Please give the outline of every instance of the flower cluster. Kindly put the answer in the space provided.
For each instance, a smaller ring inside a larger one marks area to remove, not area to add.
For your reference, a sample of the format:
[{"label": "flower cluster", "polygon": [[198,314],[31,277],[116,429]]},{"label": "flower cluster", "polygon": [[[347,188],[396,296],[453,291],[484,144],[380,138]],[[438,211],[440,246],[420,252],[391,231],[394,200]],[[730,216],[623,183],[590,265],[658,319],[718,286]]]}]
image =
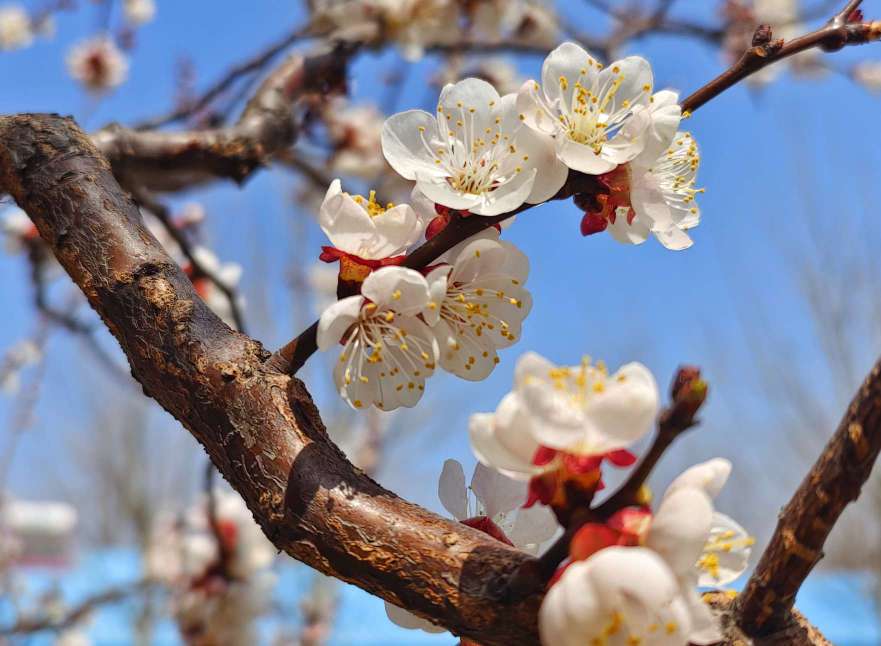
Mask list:
[{"label": "flower cluster", "polygon": [[149,576],[170,586],[175,617],[181,632],[189,643],[254,643],[254,620],[268,609],[275,576],[269,569],[277,553],[254,521],[240,496],[233,492],[216,491],[213,496],[215,508],[213,528],[208,512],[208,500],[198,504],[181,520],[168,522],[157,530],[146,554],[146,568]]},{"label": "flower cluster", "polygon": [[[447,459],[444,464],[438,485],[438,497],[447,512],[459,522],[479,530],[506,544],[514,546],[533,554],[537,553],[541,545],[553,537],[559,528],[555,519],[546,507],[522,508],[527,494],[525,483],[510,478],[498,471],[479,463],[475,467],[470,483],[467,487],[463,466],[457,461]],[[391,621],[404,628],[424,630],[428,632],[443,632],[442,628],[386,602],[386,611]]]},{"label": "flower cluster", "polygon": [[[511,344],[519,337],[521,324],[531,307],[531,298],[524,286],[528,273],[528,261],[513,245],[488,237],[467,241],[426,274],[368,257],[378,248],[394,253],[407,239],[408,221],[419,227],[412,209],[408,206],[376,207],[374,200],[340,194],[354,214],[361,212],[360,224],[377,227],[376,238],[358,250],[379,268],[361,264],[362,258],[341,250],[340,286],[346,276],[356,279],[362,270],[367,274],[360,284],[360,293],[344,298],[327,308],[320,317],[317,339],[319,349],[326,350],[340,343],[342,347],[333,377],[342,397],[355,409],[371,405],[384,410],[414,406],[423,395],[426,379],[433,374],[438,362],[446,370],[468,380],[484,379],[499,361],[496,350]],[[328,233],[345,249],[352,249],[348,239]],[[383,214],[369,216],[369,209],[384,208]],[[403,233],[396,240],[383,232]]]},{"label": "flower cluster", "polygon": [[318,28],[332,32],[333,39],[366,42],[385,41],[395,43],[408,60],[418,60],[431,46],[448,46],[467,40],[477,40],[481,42],[513,42],[549,47],[557,41],[558,29],[556,17],[545,2],[534,0],[483,0],[479,2],[461,2],[457,0],[318,0],[312,4],[312,22]]},{"label": "flower cluster", "polygon": [[608,229],[617,240],[627,243],[641,243],[652,233],[669,249],[682,249],[692,245],[686,230],[698,225],[700,213],[695,201],[697,171],[700,159],[696,143],[688,133],[678,132],[681,115],[677,94],[671,91],[653,92],[653,75],[649,63],[640,57],[628,57],[605,67],[577,45],[565,42],[547,57],[542,68],[542,82],[527,81],[518,93],[517,104],[520,119],[531,128],[552,137],[557,158],[570,169],[599,177],[609,190],[587,208],[581,231],[585,235]]},{"label": "flower cluster", "polygon": [[648,507],[623,508],[604,523],[591,523],[584,526],[573,537],[570,547],[570,559],[557,574],[542,604],[539,617],[540,633],[544,644],[625,643],[682,645],[716,643],[722,640],[718,622],[699,594],[698,587],[718,587],[734,581],[746,568],[753,539],[732,519],[714,510],[713,501],[727,479],[732,466],[725,459],[715,459],[690,468],[673,481],[654,514]]}]

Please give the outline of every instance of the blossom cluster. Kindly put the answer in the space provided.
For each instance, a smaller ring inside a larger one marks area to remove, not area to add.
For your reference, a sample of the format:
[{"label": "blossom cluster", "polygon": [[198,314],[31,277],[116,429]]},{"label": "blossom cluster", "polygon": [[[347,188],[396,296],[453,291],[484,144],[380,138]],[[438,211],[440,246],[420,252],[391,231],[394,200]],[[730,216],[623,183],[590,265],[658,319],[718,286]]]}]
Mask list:
[{"label": "blossom cluster", "polygon": [[[421,272],[400,266],[415,245],[439,233],[453,217],[510,216],[525,205],[545,202],[559,194],[572,170],[597,176],[604,188],[586,208],[581,231],[586,234],[608,229],[617,240],[637,244],[653,233],[667,248],[682,249],[692,245],[686,230],[699,223],[695,183],[699,157],[692,135],[678,130],[682,114],[674,91],[653,92],[652,69],[643,58],[630,57],[605,67],[574,43],[564,43],[544,60],[541,84],[529,80],[516,92],[502,96],[485,80],[470,77],[442,88],[435,114],[413,109],[390,116],[383,125],[379,145],[388,163],[402,179],[412,182],[411,205],[378,201],[373,191],[367,197],[345,193],[338,179],[329,188],[320,209],[320,225],[333,245],[323,249],[322,261],[340,261],[338,295],[343,299],[324,310],[317,330],[318,347],[324,351],[341,342],[343,348],[333,375],[341,396],[355,409],[373,405],[386,410],[416,404],[438,363],[444,369],[471,381],[485,378],[499,361],[496,350],[515,342],[532,300],[524,287],[529,263],[519,250],[484,233],[464,242]],[[375,116],[338,117],[335,137],[357,162],[378,146],[374,138],[358,137],[351,124],[359,120],[375,121]]]},{"label": "blossom cluster", "polygon": [[[753,540],[739,524],[714,510],[713,500],[726,482],[732,466],[726,459],[715,459],[688,469],[670,485],[655,512],[650,508],[651,493],[644,487],[634,503],[604,517],[598,512],[571,537],[568,558],[557,572],[540,611],[542,644],[627,643],[652,644],[709,644],[719,641],[719,625],[697,588],[724,586],[745,570]],[[595,494],[603,487],[603,463],[626,467],[636,461],[629,449],[648,432],[659,411],[658,387],[649,369],[638,363],[629,363],[611,375],[603,363],[584,359],[578,366],[558,366],[531,352],[518,361],[513,390],[503,398],[495,412],[474,414],[470,423],[471,445],[482,465],[529,485],[525,508],[550,509],[568,527],[573,509],[589,510]]]},{"label": "blossom cluster", "polygon": [[232,491],[215,491],[212,497],[214,506],[214,527],[208,511],[209,499],[194,506],[182,519],[169,518],[155,530],[146,554],[146,568],[148,576],[169,586],[174,614],[180,630],[189,643],[227,643],[238,644],[255,643],[254,620],[269,610],[275,575],[269,570],[277,552],[255,522],[240,496]]},{"label": "blossom cluster", "polygon": [[406,59],[417,60],[431,47],[454,45],[463,41],[488,42],[515,42],[526,45],[550,47],[556,42],[559,30],[557,18],[547,3],[540,0],[483,0],[479,2],[462,2],[458,0],[318,0],[312,4],[312,21],[315,28],[329,31],[333,39],[366,42],[386,41],[396,44]]}]

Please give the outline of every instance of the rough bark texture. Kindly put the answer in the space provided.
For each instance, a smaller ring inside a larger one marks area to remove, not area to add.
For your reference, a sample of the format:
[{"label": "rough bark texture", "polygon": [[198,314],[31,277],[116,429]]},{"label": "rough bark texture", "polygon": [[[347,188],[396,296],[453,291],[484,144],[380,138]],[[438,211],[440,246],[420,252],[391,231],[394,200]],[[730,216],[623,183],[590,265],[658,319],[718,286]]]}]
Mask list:
[{"label": "rough bark texture", "polygon": [[42,236],[121,345],[143,390],[173,415],[198,439],[224,476],[242,496],[265,532],[279,549],[325,573],[350,582],[488,646],[537,644],[536,614],[541,597],[540,586],[511,600],[508,581],[518,568],[535,560],[455,521],[445,520],[388,492],[350,464],[326,434],[318,413],[301,381],[266,367],[268,354],[258,342],[227,328],[197,297],[190,282],[141,223],[137,207],[116,182],[106,161],[71,120],[51,115],[0,117],[0,190],[10,193],[34,220]]},{"label": "rough bark texture", "polygon": [[881,360],[878,361],[863,383],[836,431],[819,458],[779,517],[777,528],[739,602],[739,624],[746,634],[757,637],[779,631],[789,624],[789,615],[799,588],[810,572],[823,556],[823,545],[845,507],[859,497],[862,486],[868,478],[881,449]]}]

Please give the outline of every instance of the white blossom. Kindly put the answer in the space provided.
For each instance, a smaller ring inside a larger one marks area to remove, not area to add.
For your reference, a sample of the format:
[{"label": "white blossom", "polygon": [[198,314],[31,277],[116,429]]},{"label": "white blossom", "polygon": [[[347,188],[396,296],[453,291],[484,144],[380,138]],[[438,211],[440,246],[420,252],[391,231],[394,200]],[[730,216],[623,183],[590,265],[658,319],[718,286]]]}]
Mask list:
[{"label": "white blossom", "polygon": [[378,260],[403,254],[423,235],[426,224],[409,205],[388,203],[384,205],[376,201],[375,192],[371,191],[368,198],[358,195],[351,195],[342,191],[340,180],[331,182],[319,212],[319,223],[322,229],[336,249],[361,259]]},{"label": "white blossom", "polygon": [[633,160],[645,147],[652,120],[648,109],[653,86],[653,75],[649,63],[641,57],[629,57],[613,63],[605,68],[581,47],[573,43],[564,43],[548,55],[542,67],[542,84],[528,80],[518,93],[517,108],[522,119],[532,128],[555,138],[556,154],[569,168],[589,174],[601,174],[612,170],[618,165]]},{"label": "white blossom", "polygon": [[854,66],[851,73],[855,81],[871,92],[876,93],[881,93],[881,62],[877,61],[862,61]]},{"label": "white blossom", "polygon": [[0,6],[0,50],[13,50],[27,47],[32,43],[34,38],[33,29],[29,15],[23,7],[17,4]]},{"label": "white blossom", "polygon": [[535,353],[530,352],[520,357],[515,372],[515,389],[502,400],[494,414],[471,415],[469,430],[472,448],[480,461],[514,477],[525,478],[557,467],[556,462],[539,466],[534,464],[535,453],[542,447],[567,454],[586,457],[601,456],[625,448],[638,440],[650,430],[659,409],[659,395],[657,385],[650,371],[640,363],[627,364],[610,376],[603,363],[592,365],[586,358],[580,366],[568,367],[557,366]]},{"label": "white blossom", "polygon": [[369,274],[361,286],[361,295],[345,298],[332,305],[321,315],[317,335],[318,349],[327,350],[341,342],[343,347],[334,370],[334,380],[342,398],[356,409],[372,405],[385,410],[414,406],[422,396],[426,378],[433,374],[438,356],[437,342],[431,329],[419,316],[427,309],[430,299],[428,283],[422,275],[412,269],[390,266],[381,268]]},{"label": "white blossom", "polygon": [[94,92],[99,92],[111,89],[121,84],[126,80],[128,73],[128,62],[124,54],[109,37],[100,36],[81,42],[73,47],[67,57],[67,67],[72,77],[79,82],[87,89]]},{"label": "white blossom", "polygon": [[5,237],[4,248],[7,253],[14,254],[23,251],[26,240],[33,239],[39,236],[36,228],[25,211],[15,206],[4,209],[0,215],[0,229]]},{"label": "white blossom", "polygon": [[[732,466],[727,460],[715,459],[689,468],[671,484],[653,517],[647,512],[639,514],[638,533],[628,547],[615,547],[613,542],[568,567],[546,596],[540,612],[540,627],[543,644],[582,644],[594,639],[603,643],[614,636],[647,645],[713,644],[721,640],[717,618],[700,597],[697,587],[720,586],[732,581],[746,570],[752,540],[743,528],[730,518],[714,510],[712,500],[725,483]],[[580,531],[593,531],[588,525]]]},{"label": "white blossom", "polygon": [[[498,538],[503,537],[514,546],[534,554],[542,544],[552,538],[558,528],[557,521],[548,507],[521,508],[527,497],[527,488],[525,483],[507,477],[503,474],[480,463],[475,466],[470,485],[466,486],[465,473],[460,462],[448,459],[444,464],[438,484],[438,496],[446,511],[455,519]],[[404,628],[419,629],[429,632],[443,632],[444,630],[392,604],[386,603],[386,612],[392,622]]]},{"label": "white blossom", "polygon": [[481,215],[496,215],[512,211],[525,203],[540,203],[552,197],[565,183],[567,170],[554,156],[553,143],[548,136],[525,127],[518,118],[514,95],[500,96],[490,84],[479,79],[469,78],[443,88],[438,104],[436,117],[420,110],[411,110],[393,115],[385,123],[382,134],[383,152],[390,165],[404,178],[416,181],[417,189],[437,204]]},{"label": "white blossom", "polygon": [[387,167],[382,156],[381,139],[381,132],[384,121],[384,116],[375,105],[369,104],[353,105],[341,100],[332,103],[325,112],[328,131],[335,148],[331,161],[332,167],[336,173],[372,180],[381,174]]},{"label": "white blossom", "polygon": [[607,181],[611,189],[607,204],[609,231],[620,242],[635,244],[643,243],[651,233],[666,247],[673,250],[687,249],[693,243],[687,231],[700,223],[700,211],[695,199],[703,190],[696,187],[696,175],[701,161],[697,144],[690,133],[680,132],[675,135],[669,148],[659,156],[651,159],[641,155],[631,163],[608,174]]},{"label": "white blossom", "polygon": [[588,559],[571,564],[544,597],[539,614],[539,629],[543,646],[580,646],[591,643],[634,643],[656,646],[687,646],[692,627],[689,609],[674,576],[662,559],[652,550],[639,547],[608,547]]},{"label": "white blossom", "polygon": [[126,20],[132,25],[139,26],[150,22],[154,19],[156,12],[156,5],[154,0],[124,0],[124,12]]},{"label": "white blossom", "polygon": [[[198,273],[190,263],[184,265],[184,270],[189,274],[196,292],[208,306],[216,314],[229,326],[235,328],[235,322],[232,306],[228,297],[211,279]],[[226,263],[221,262],[215,253],[203,245],[197,245],[192,248],[192,253],[197,263],[227,288],[234,289],[238,286],[242,275],[242,266],[234,262]],[[238,296],[239,300],[238,304],[241,308],[244,304],[242,297]]]},{"label": "white blossom", "polygon": [[441,367],[462,378],[474,381],[485,379],[499,361],[496,349],[510,346],[519,338],[521,325],[531,308],[531,296],[524,286],[528,276],[529,266],[527,257],[511,244],[488,239],[480,239],[470,242],[449,264],[436,267],[426,276],[432,294],[426,320],[432,327],[438,342]]}]

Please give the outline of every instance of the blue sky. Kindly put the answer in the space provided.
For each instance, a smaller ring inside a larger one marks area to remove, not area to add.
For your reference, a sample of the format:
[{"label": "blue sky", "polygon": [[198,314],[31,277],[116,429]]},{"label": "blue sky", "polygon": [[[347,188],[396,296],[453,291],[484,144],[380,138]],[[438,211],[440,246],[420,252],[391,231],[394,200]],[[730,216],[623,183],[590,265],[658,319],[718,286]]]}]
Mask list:
[{"label": "blue sky", "polygon": [[[737,502],[737,483],[761,487],[760,504],[768,524],[799,479],[800,474],[782,469],[772,426],[775,402],[757,393],[754,335],[786,338],[790,345],[768,348],[768,361],[791,362],[793,372],[816,375],[819,400],[833,409],[841,403],[814,359],[815,341],[781,247],[789,244],[796,254],[809,252],[804,243],[806,208],[813,209],[829,222],[860,223],[877,236],[879,223],[871,218],[881,152],[877,127],[879,100],[837,74],[812,82],[785,76],[758,94],[739,86],[707,105],[686,123],[701,146],[702,221],[691,249],[676,254],[653,242],[627,248],[602,235],[584,239],[578,234],[579,212],[570,204],[554,203],[530,211],[505,233],[532,258],[531,286],[535,304],[518,345],[502,354],[502,362],[490,379],[475,385],[446,375],[433,378],[423,408],[401,418],[404,428],[388,451],[381,479],[400,494],[437,510],[434,482],[447,456],[472,464],[465,429],[469,412],[492,409],[509,387],[516,355],[530,348],[560,363],[576,361],[585,353],[614,365],[637,359],[649,365],[664,388],[679,363],[702,364],[713,387],[700,427],[661,468],[661,483],[687,462],[723,455],[750,467],[722,501]],[[285,32],[301,15],[292,0],[265,0],[247,5],[231,0],[176,2],[159,0],[159,18],[139,32],[128,84],[96,106],[66,76],[62,57],[72,43],[93,29],[98,15],[92,7],[59,17],[56,37],[24,51],[0,54],[0,112],[51,111],[71,114],[89,129],[116,120],[125,123],[166,111],[173,97],[172,69],[181,54],[193,59],[201,88],[233,63]],[[288,340],[308,318],[307,306],[293,307],[284,280],[292,262],[311,263],[324,240],[291,200],[293,180],[282,171],[259,172],[243,189],[220,183],[179,198],[203,201],[209,214],[208,233],[221,258],[244,264],[246,294],[264,316],[252,332],[272,348]],[[23,497],[53,493],[50,475],[65,471],[64,444],[93,422],[90,410],[97,401],[120,394],[99,376],[83,379],[80,362],[97,371],[75,343],[59,332],[50,343],[51,358],[35,424],[23,442],[10,484]],[[642,40],[627,51],[647,56],[654,66],[657,87],[669,86],[688,93],[722,70],[717,52],[700,43],[661,37]],[[26,267],[21,259],[0,255],[0,348],[29,335],[34,325]],[[355,96],[374,97],[381,91],[374,80],[389,66],[401,65],[395,54],[361,56],[353,71]],[[436,61],[429,59],[411,69],[397,110],[418,107],[429,95],[421,84]],[[321,402],[329,400],[325,365],[313,359],[305,375]],[[589,29],[601,30],[604,20],[578,3],[566,3],[566,12]],[[698,19],[712,19],[706,0],[679,0],[674,11]],[[881,46],[836,54],[836,62],[881,55]],[[542,58],[525,56],[516,60],[525,75],[536,75]],[[860,369],[868,368],[880,348],[867,339]],[[12,416],[12,400],[0,398],[0,421]],[[174,422],[156,411],[155,424],[176,433]],[[864,4],[867,15],[881,15],[881,0]],[[307,258],[293,258],[304,248]]]}]

